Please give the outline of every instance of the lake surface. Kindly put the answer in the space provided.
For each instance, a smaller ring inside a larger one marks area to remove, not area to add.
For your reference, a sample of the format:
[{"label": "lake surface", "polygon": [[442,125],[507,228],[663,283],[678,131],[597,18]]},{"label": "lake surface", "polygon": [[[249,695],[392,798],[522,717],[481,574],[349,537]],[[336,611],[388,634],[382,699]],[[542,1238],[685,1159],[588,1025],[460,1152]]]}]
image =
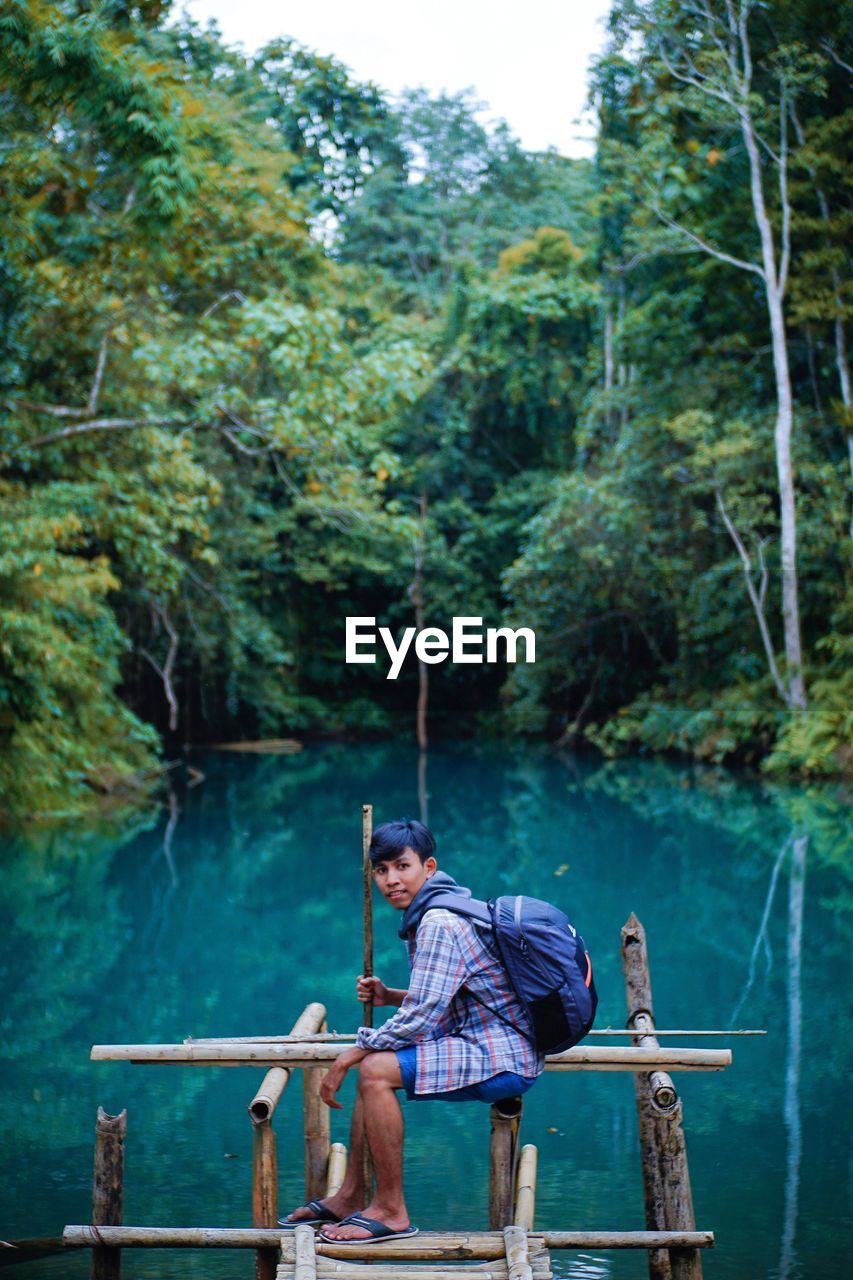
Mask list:
[{"label": "lake surface", "polygon": [[[377,821],[420,813],[417,753],[403,743],[310,747],[293,757],[192,756],[206,781],[187,791],[182,768],[172,771],[178,805],[153,811],[133,825],[72,826],[4,842],[0,891],[0,1238],[52,1235],[91,1216],[92,1141],[97,1107],[128,1111],[125,1222],[151,1225],[251,1225],[251,1127],[246,1110],[263,1070],[89,1063],[92,1042],[176,1042],[187,1036],[285,1034],[308,1000],[323,1000],[333,1029],[350,1030],[359,1023],[353,983],[361,961],[361,804],[373,802]],[[848,812],[841,788],[769,786],[719,771],[640,761],[596,764],[534,748],[513,750],[467,743],[430,751],[425,788],[441,865],[481,896],[520,891],[551,899],[569,911],[593,952],[600,1003],[597,1027],[625,1025],[625,995],[619,955],[620,928],[633,910],[647,928],[657,1026],[676,1028],[766,1028],[765,1037],[700,1042],[733,1047],[734,1064],[724,1072],[675,1075],[682,1096],[697,1226],[715,1230],[718,1248],[704,1255],[705,1277],[738,1280],[847,1277],[852,1168],[849,1124],[851,883]],[[526,1098],[522,1137],[540,1148],[537,1228],[644,1228],[633,1080],[628,1073],[547,1073]],[[480,1104],[405,1104],[409,1209],[421,1229],[486,1226],[488,1111]],[[127,1251],[124,1277],[249,1277],[255,1264],[250,1253]],[[282,1211],[302,1201],[301,1104],[295,1079],[277,1112]],[[556,1254],[557,1275],[622,1279],[646,1276],[646,1254]],[[406,965],[395,913],[379,901],[376,911],[376,970],[390,985],[406,985]],[[9,1269],[30,1279],[88,1276],[89,1252]],[[343,1090],[347,1114],[332,1113],[332,1139],[345,1140],[353,1082]]]}]

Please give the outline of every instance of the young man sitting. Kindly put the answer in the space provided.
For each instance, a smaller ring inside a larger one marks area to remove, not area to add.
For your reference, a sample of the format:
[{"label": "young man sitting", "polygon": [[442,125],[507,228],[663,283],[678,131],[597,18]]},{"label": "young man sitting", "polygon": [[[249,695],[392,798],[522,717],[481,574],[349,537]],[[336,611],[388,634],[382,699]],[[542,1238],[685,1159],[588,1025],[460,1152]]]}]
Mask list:
[{"label": "young man sitting", "polygon": [[[443,892],[469,897],[471,892],[437,869],[434,837],[420,821],[387,822],[376,829],[370,848],[375,885],[390,904],[404,914],[399,934],[407,943],[411,973],[408,991],[389,988],[377,977],[357,979],[358,998],[376,1005],[398,1005],[399,1011],[377,1029],[359,1028],[355,1047],[342,1052],[325,1076],[320,1095],[331,1108],[342,1108],[335,1097],[349,1068],[358,1066],[358,1088],[352,1120],[346,1179],[337,1194],[320,1201],[312,1201],[280,1221],[283,1226],[322,1222],[322,1236],[339,1244],[415,1235],[404,1200],[402,1174],[404,1123],[395,1090],[403,1088],[410,1100],[495,1101],[525,1093],[544,1068],[544,1058],[530,1043],[531,1026],[500,962],[489,927],[429,903]],[[365,1142],[372,1158],[377,1190],[368,1205],[363,1175]]]}]

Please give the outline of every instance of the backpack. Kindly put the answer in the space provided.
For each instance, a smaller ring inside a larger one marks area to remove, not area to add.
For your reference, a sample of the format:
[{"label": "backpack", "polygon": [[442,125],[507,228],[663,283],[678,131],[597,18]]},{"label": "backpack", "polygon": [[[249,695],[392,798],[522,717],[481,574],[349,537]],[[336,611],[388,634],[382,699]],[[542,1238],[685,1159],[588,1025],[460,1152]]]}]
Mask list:
[{"label": "backpack", "polygon": [[[592,1027],[597,1005],[597,994],[593,980],[591,960],[582,939],[563,911],[549,903],[526,895],[504,896],[485,902],[448,893],[438,893],[429,901],[429,909],[442,908],[490,926],[502,962],[514,991],[527,1013],[533,1030],[532,1037],[522,1033],[538,1051],[546,1054],[562,1052],[578,1043]],[[468,993],[502,1021],[517,1028],[468,989]]]}]

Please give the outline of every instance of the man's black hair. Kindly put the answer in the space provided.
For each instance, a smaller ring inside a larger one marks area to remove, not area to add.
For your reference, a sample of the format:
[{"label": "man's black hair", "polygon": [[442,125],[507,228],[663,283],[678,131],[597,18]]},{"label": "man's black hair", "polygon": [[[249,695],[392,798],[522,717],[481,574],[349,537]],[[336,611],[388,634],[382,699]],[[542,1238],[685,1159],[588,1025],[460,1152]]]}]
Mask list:
[{"label": "man's black hair", "polygon": [[424,824],[417,820],[402,819],[383,823],[374,830],[369,850],[370,859],[373,865],[382,862],[389,862],[399,858],[407,847],[412,849],[419,857],[422,863],[435,852],[436,842],[431,832]]}]

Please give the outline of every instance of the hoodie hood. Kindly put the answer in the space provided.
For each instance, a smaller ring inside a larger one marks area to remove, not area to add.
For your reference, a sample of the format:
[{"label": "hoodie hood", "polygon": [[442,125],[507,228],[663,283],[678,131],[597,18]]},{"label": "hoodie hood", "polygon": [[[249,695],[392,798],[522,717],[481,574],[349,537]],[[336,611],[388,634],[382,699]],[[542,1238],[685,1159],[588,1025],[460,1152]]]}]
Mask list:
[{"label": "hoodie hood", "polygon": [[409,933],[417,928],[423,915],[430,907],[434,899],[449,893],[465,898],[472,898],[471,890],[458,884],[453,877],[440,870],[427,880],[404,912],[402,924],[398,932],[401,939],[405,939]]}]

